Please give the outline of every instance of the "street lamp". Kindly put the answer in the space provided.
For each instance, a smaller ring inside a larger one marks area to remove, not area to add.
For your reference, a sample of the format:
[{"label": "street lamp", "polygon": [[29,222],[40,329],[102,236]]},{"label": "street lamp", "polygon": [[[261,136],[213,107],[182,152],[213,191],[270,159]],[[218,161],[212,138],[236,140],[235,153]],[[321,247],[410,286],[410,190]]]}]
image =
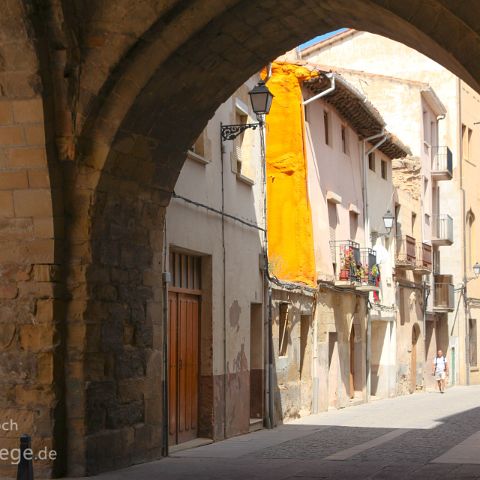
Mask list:
[{"label": "street lamp", "polygon": [[272,102],[274,96],[265,85],[264,81],[260,81],[249,93],[251,103],[253,111],[258,115],[267,115],[270,110]]},{"label": "street lamp", "polygon": [[230,125],[221,125],[221,135],[222,141],[229,140],[233,140],[244,131],[249,128],[255,129],[263,124],[261,116],[269,113],[274,95],[268,89],[264,81],[260,81],[249,93],[252,108],[259,121],[257,123]]},{"label": "street lamp", "polygon": [[474,271],[475,278],[478,278],[480,274],[480,263],[478,262],[477,261],[473,267],[473,273]]},{"label": "street lamp", "polygon": [[392,230],[395,218],[394,216],[389,209],[387,211],[382,218],[386,232],[384,233],[375,232],[371,232],[371,238],[372,242],[375,242],[377,238],[388,237],[389,237],[391,230]]},{"label": "street lamp", "polygon": [[[389,208],[383,217],[383,220],[386,231],[387,229],[387,234],[390,234],[391,230],[392,230],[395,217],[394,216],[390,211]],[[480,264],[479,267],[480,269]]]}]

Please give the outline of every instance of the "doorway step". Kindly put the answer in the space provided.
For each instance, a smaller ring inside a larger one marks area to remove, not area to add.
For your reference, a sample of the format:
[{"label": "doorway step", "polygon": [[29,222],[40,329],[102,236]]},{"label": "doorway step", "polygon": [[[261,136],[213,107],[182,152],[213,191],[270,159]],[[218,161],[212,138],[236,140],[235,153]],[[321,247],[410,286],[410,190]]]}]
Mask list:
[{"label": "doorway step", "polygon": [[257,431],[263,429],[263,419],[259,418],[250,418],[250,423],[249,432],[252,432]]},{"label": "doorway step", "polygon": [[208,438],[195,438],[195,439],[175,445],[169,447],[169,455],[174,454],[178,452],[191,449],[196,448],[213,443],[213,440]]}]

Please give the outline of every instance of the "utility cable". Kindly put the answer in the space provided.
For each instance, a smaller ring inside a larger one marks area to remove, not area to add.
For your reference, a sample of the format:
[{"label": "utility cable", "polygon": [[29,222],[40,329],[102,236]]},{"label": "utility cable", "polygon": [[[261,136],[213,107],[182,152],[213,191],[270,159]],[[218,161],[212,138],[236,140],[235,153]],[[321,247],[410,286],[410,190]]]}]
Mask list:
[{"label": "utility cable", "polygon": [[250,222],[244,220],[236,216],[226,213],[214,208],[204,204],[187,198],[177,194],[174,191],[171,197],[183,200],[185,202],[218,214],[218,215],[229,218],[249,227],[265,232],[265,229],[257,225]]}]

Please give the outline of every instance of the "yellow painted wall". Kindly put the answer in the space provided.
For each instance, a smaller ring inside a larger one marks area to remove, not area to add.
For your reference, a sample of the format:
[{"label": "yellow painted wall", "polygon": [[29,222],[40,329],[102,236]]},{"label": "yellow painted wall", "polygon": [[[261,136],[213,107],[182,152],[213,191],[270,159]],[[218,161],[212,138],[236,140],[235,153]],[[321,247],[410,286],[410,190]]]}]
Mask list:
[{"label": "yellow painted wall", "polygon": [[270,270],[281,280],[304,283],[316,287],[316,273],[314,253],[312,220],[307,188],[307,166],[304,137],[304,124],[301,88],[301,82],[317,74],[303,67],[295,65],[274,63],[272,67],[272,75],[268,82],[268,87],[275,97],[270,112],[267,116],[267,147],[266,151],[267,173],[268,233]]}]

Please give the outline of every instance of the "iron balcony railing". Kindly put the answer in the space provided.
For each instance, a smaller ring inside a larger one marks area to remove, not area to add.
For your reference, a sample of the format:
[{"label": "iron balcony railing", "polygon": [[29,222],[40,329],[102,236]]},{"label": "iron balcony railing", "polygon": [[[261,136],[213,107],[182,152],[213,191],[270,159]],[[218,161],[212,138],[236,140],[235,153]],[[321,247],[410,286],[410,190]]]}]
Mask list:
[{"label": "iron balcony railing", "polygon": [[416,264],[416,239],[410,236],[406,235],[404,236],[400,236],[396,238],[396,256],[395,263],[397,267],[409,269],[413,269]]},{"label": "iron balcony railing", "polygon": [[453,275],[448,275],[434,274],[434,301],[433,305],[435,310],[440,311],[453,311],[455,307]]},{"label": "iron balcony railing", "polygon": [[330,242],[332,253],[332,257],[335,269],[335,281],[345,283],[356,286],[376,286],[377,278],[379,274],[378,267],[376,263],[376,253],[373,249],[367,248],[360,248],[359,243],[348,240]]},{"label": "iron balcony railing", "polygon": [[338,241],[331,241],[330,245],[332,253],[332,258],[335,270],[335,281],[349,282],[352,283],[357,282],[358,273],[357,272],[361,265],[361,260],[360,245],[356,242],[348,240],[342,240]]},{"label": "iron balcony railing", "polygon": [[453,159],[451,150],[446,146],[432,146],[432,175],[441,177],[444,179],[451,179],[453,172]]},{"label": "iron balcony railing", "polygon": [[432,246],[426,243],[418,242],[417,244],[417,248],[416,263],[415,270],[422,271],[420,272],[428,273],[432,272],[432,265],[433,261],[432,256]]},{"label": "iron balcony railing", "polygon": [[379,276],[379,272],[376,259],[376,253],[373,249],[367,248],[361,248],[361,266],[357,274],[357,281],[363,285],[373,286],[377,286],[377,280]]},{"label": "iron balcony railing", "polygon": [[433,242],[439,245],[451,245],[453,242],[453,220],[451,216],[447,214],[439,214],[433,218],[433,229],[432,242]]}]

